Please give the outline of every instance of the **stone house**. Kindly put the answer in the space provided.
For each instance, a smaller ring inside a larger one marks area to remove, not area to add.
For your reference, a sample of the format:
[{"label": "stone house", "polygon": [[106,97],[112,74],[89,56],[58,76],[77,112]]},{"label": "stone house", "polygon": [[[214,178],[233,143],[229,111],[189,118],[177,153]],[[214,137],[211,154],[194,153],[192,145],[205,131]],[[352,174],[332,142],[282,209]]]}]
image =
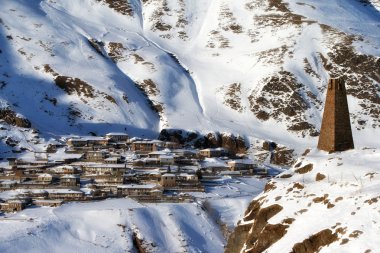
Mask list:
[{"label": "stone house", "polygon": [[82,171],[80,170],[79,169],[79,168],[75,166],[63,166],[62,169],[63,173],[66,174],[77,174]]},{"label": "stone house", "polygon": [[100,162],[104,161],[108,156],[108,152],[104,151],[87,151],[86,154],[86,159],[87,161]]},{"label": "stone house", "polygon": [[38,183],[43,184],[51,184],[53,180],[53,176],[50,174],[45,173],[43,174],[38,175],[37,180]]},{"label": "stone house", "polygon": [[124,164],[86,164],[84,165],[83,166],[83,170],[85,175],[115,175],[113,176],[119,175],[123,175],[126,170],[126,165]]},{"label": "stone house", "polygon": [[73,200],[80,200],[84,197],[84,193],[82,191],[78,191],[69,189],[46,189],[46,191],[48,192],[48,196],[50,199],[54,199]]},{"label": "stone house", "polygon": [[171,152],[174,153],[177,157],[184,158],[193,159],[197,158],[198,154],[198,151],[194,150],[178,149],[176,149]]},{"label": "stone house", "polygon": [[124,185],[118,185],[117,188],[119,197],[120,196],[162,196],[162,191],[163,193],[162,187],[156,184],[145,184],[141,185],[135,184],[126,184]]},{"label": "stone house", "polygon": [[161,176],[161,179],[160,184],[164,187],[175,187],[176,185],[176,175],[174,174],[166,173]]},{"label": "stone house", "polygon": [[174,157],[172,156],[165,155],[161,155],[159,158],[159,161],[161,165],[173,165],[175,160],[174,161]]},{"label": "stone house", "polygon": [[154,151],[149,153],[148,152],[148,157],[151,158],[158,158],[163,155],[167,155],[170,153],[166,151]]},{"label": "stone house", "polygon": [[116,157],[111,157],[104,159],[104,163],[109,164],[117,164],[121,161],[120,158]]},{"label": "stone house", "polygon": [[87,146],[87,140],[78,138],[71,138],[67,140],[67,146],[72,147],[83,147]]},{"label": "stone house", "polygon": [[62,200],[54,200],[40,199],[36,199],[38,200],[33,200],[33,205],[40,206],[56,207],[60,206],[65,202]]},{"label": "stone house", "polygon": [[109,141],[114,142],[126,142],[130,139],[129,138],[128,134],[124,133],[110,133],[106,134],[106,137]]},{"label": "stone house", "polygon": [[223,149],[217,148],[213,149],[215,148],[209,148],[207,149],[203,149],[199,151],[199,155],[202,157],[209,158],[216,157],[220,157],[224,151]]},{"label": "stone house", "polygon": [[80,183],[80,177],[72,175],[65,175],[60,178],[60,183],[62,186],[73,187],[78,186]]},{"label": "stone house", "polygon": [[56,174],[66,174],[70,175],[75,174],[79,174],[81,171],[78,167],[69,165],[64,165],[62,166],[58,166],[50,168],[49,169],[50,172]]},{"label": "stone house", "polygon": [[206,158],[204,161],[200,162],[200,165],[201,169],[209,173],[216,174],[220,172],[220,171],[224,171],[229,169],[228,165],[223,161],[220,160],[216,158]]},{"label": "stone house", "polygon": [[105,137],[90,136],[89,137],[75,138],[71,138],[67,140],[67,145],[70,147],[75,147],[73,148],[80,147],[95,147],[99,146],[104,147],[108,145],[108,139],[104,138]]},{"label": "stone house", "polygon": [[12,199],[8,200],[4,203],[0,203],[0,210],[6,212],[15,212],[20,211],[26,208],[26,206],[30,203],[30,199]]},{"label": "stone house", "polygon": [[17,185],[18,181],[14,180],[2,180],[4,181],[0,181],[0,189],[11,189],[15,187]]},{"label": "stone house", "polygon": [[135,176],[141,183],[141,181],[150,182],[154,182],[152,181],[158,182],[160,180],[161,176],[160,172],[159,172],[155,170],[151,171],[150,170],[146,171],[137,171],[135,175]]},{"label": "stone house", "polygon": [[237,160],[229,161],[228,164],[229,169],[232,171],[239,171],[243,170],[248,171],[253,171],[253,170],[256,166],[255,162],[253,160],[247,159],[239,159]]},{"label": "stone house", "polygon": [[183,173],[179,173],[181,174],[176,175],[176,184],[179,189],[183,191],[185,190],[189,191],[204,191],[204,189],[201,184],[199,180],[198,181],[198,176],[194,174]]},{"label": "stone house", "polygon": [[143,159],[144,163],[145,166],[156,166],[160,165],[160,160],[157,158],[147,158]]},{"label": "stone house", "polygon": [[98,146],[107,146],[108,144],[108,139],[107,139],[103,137],[90,136],[92,137],[87,137],[85,138],[87,142],[87,146],[93,147]]},{"label": "stone house", "polygon": [[149,153],[150,152],[157,151],[159,147],[159,143],[154,141],[134,141],[131,146],[131,150],[137,152]]},{"label": "stone house", "polygon": [[177,175],[177,180],[182,181],[198,181],[198,179],[197,175],[193,174],[183,173],[181,173]]},{"label": "stone house", "polygon": [[23,191],[25,192],[19,194],[20,198],[21,197],[33,198],[44,199],[48,197],[48,192],[46,190],[42,189],[29,189],[31,190]]},{"label": "stone house", "polygon": [[99,184],[123,184],[124,182],[124,175],[115,176],[111,175],[96,175],[94,176],[89,176],[88,178],[92,179],[94,183]]},{"label": "stone house", "polygon": [[242,176],[242,171],[221,171],[220,174],[222,176],[232,176],[230,177],[237,176]]}]

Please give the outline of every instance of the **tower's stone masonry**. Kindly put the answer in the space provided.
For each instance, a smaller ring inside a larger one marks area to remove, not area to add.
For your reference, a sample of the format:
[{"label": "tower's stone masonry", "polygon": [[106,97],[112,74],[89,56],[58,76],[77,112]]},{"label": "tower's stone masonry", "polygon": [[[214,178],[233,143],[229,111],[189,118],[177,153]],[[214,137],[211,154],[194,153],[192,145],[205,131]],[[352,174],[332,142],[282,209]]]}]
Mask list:
[{"label": "tower's stone masonry", "polygon": [[330,152],[339,151],[343,151],[354,148],[348,106],[344,81],[340,78],[341,79],[331,79],[329,80],[327,93],[324,111],[318,145],[318,149],[324,150]]}]

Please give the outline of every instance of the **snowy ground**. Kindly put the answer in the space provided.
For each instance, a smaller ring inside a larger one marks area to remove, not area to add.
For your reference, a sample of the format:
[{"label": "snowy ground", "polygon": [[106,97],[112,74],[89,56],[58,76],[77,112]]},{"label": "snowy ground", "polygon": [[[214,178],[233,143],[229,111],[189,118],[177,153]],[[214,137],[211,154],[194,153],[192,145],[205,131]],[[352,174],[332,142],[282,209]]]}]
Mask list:
[{"label": "snowy ground", "polygon": [[171,203],[153,204],[140,204],[130,199],[115,199],[89,203],[69,203],[57,208],[43,207],[30,208],[14,214],[8,214],[0,216],[0,253],[35,252],[133,252],[132,232],[136,232],[150,252],[213,252],[218,253],[223,251],[226,241],[217,220],[227,225],[229,229],[233,228],[244,212],[252,198],[261,192],[266,181],[253,178],[239,178],[235,179],[225,178],[218,185],[206,187],[206,193],[194,193],[197,198],[197,202],[175,204]]},{"label": "snowy ground", "polygon": [[[359,149],[329,154],[314,148],[308,155],[299,159],[300,164],[271,181],[271,185],[266,192],[257,197],[265,197],[260,201],[262,209],[273,205],[279,205],[284,208],[277,214],[267,221],[271,224],[284,224],[285,219],[295,219],[292,223],[288,225],[285,235],[265,252],[292,252],[292,248],[296,243],[300,243],[322,230],[329,229],[331,233],[336,235],[336,239],[323,246],[319,252],[345,252],[349,253],[366,252],[379,252],[380,238],[379,240],[380,228],[379,224],[380,218],[380,197],[379,193],[380,181],[380,153],[378,149]],[[309,164],[313,164],[311,170],[300,169]],[[250,220],[245,223],[253,223],[255,220]]]}]

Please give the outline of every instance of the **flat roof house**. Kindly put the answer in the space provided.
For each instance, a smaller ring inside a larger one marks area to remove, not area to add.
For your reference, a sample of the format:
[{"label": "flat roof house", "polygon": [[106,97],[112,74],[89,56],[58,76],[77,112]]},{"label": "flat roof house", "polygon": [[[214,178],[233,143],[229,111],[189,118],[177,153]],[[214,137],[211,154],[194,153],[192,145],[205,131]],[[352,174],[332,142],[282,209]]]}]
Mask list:
[{"label": "flat roof house", "polygon": [[174,174],[166,173],[161,176],[161,179],[160,184],[164,187],[172,187],[176,186],[176,175]]},{"label": "flat roof house", "polygon": [[237,160],[229,161],[228,164],[229,169],[232,171],[249,170],[253,170],[256,166],[255,162],[253,160],[247,159],[239,159]]},{"label": "flat roof house", "polygon": [[119,185],[117,186],[118,190],[118,193],[122,196],[153,196],[162,195],[163,190],[161,186],[156,184],[145,184],[141,185],[137,184],[127,184],[123,185]]},{"label": "flat roof house", "polygon": [[129,135],[125,133],[109,133],[105,135],[107,136],[106,137],[109,141],[114,142],[127,142],[129,139]]}]

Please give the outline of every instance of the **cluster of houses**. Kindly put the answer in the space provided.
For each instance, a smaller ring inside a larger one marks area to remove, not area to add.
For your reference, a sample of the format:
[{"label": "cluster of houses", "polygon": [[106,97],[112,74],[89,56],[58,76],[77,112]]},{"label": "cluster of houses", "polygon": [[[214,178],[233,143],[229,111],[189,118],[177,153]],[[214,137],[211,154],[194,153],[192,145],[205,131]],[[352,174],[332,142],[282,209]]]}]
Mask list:
[{"label": "cluster of houses", "polygon": [[0,169],[0,211],[19,211],[30,205],[49,206],[57,206],[66,201],[88,201],[114,197],[123,197],[128,196],[139,201],[154,202],[169,202],[192,201],[191,196],[186,192],[204,191],[203,181],[212,178],[224,176],[260,175],[265,176],[267,170],[259,169],[254,162],[243,155],[229,154],[227,150],[220,148],[199,150],[194,148],[184,147],[177,143],[133,138],[124,133],[110,133],[103,137],[80,137],[70,138],[63,142],[54,142],[49,144],[45,153],[36,154],[32,157],[26,158],[8,158],[9,166]]}]

